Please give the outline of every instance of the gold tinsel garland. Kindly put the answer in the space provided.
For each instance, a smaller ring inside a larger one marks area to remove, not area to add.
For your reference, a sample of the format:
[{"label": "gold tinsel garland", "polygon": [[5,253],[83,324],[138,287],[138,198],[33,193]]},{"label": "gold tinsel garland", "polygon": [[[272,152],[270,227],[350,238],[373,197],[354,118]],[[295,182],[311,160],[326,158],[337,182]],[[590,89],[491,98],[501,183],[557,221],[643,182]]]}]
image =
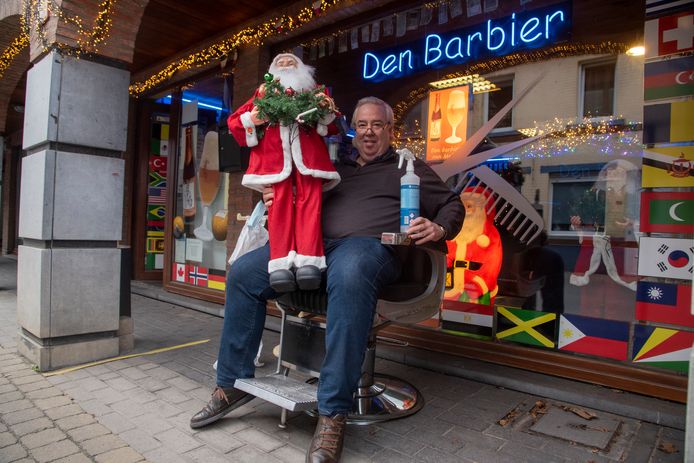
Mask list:
[{"label": "gold tinsel garland", "polygon": [[190,54],[169,64],[164,68],[153,75],[142,81],[133,83],[129,88],[130,94],[137,97],[144,92],[160,85],[173,77],[174,73],[194,68],[202,67],[231,54],[233,50],[242,46],[260,46],[267,37],[291,31],[306,24],[322,13],[340,3],[343,0],[321,0],[319,7],[317,2],[313,2],[315,6],[302,8],[295,16],[284,15],[280,17],[274,18],[256,26],[245,28],[231,36],[204,49]]},{"label": "gold tinsel garland", "polygon": [[[625,52],[628,48],[626,44],[607,41],[599,44],[564,44],[556,45],[546,49],[524,52],[513,53],[502,57],[494,58],[481,62],[469,64],[459,71],[445,75],[440,80],[450,79],[471,74],[479,74],[483,75],[513,66],[552,59],[591,54],[620,54]],[[428,95],[431,89],[428,85],[411,90],[405,99],[394,105],[394,117],[396,125],[413,106]]]},{"label": "gold tinsel garland", "polygon": [[16,57],[29,43],[29,36],[25,34],[21,33],[20,36],[16,37],[8,47],[4,49],[0,55],[0,77],[4,76],[4,73],[10,66],[13,61]]}]

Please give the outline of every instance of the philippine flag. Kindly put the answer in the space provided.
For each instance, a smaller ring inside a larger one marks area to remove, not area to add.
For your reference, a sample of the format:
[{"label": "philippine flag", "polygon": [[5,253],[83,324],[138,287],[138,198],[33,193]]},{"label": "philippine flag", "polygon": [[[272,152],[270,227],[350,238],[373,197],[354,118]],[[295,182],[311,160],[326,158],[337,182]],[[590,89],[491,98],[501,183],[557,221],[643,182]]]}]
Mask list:
[{"label": "philippine flag", "polygon": [[573,315],[561,315],[560,319],[559,330],[558,349],[623,361],[627,359],[628,351],[628,345],[629,327],[628,323]]}]

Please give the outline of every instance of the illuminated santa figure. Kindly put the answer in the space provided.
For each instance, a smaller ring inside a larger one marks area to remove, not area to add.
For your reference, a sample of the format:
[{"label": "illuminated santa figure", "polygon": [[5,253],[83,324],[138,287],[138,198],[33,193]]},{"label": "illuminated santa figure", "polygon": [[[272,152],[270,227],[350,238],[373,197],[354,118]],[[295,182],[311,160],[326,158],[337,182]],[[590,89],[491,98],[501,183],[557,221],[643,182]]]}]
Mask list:
[{"label": "illuminated santa figure", "polygon": [[[243,185],[261,192],[268,185],[272,185],[274,197],[268,212],[268,229],[270,236],[270,260],[268,266],[271,287],[280,292],[292,291],[297,285],[301,289],[315,289],[320,286],[321,272],[326,268],[321,229],[321,191],[335,186],[340,178],[331,161],[323,138],[328,132],[327,126],[335,119],[335,103],[316,84],[313,76],[314,68],[306,65],[295,55],[283,52],[274,58],[265,79],[266,83],[258,88],[251,99],[237,109],[228,119],[229,129],[239,144],[252,148],[249,166],[242,180]],[[300,118],[301,113],[273,121],[273,115],[260,109],[269,97],[280,97],[278,109],[294,108],[298,101],[319,101],[312,110],[320,109],[312,116],[318,119],[312,124]]]},{"label": "illuminated santa figure", "polygon": [[503,254],[500,236],[493,222],[495,212],[494,208],[486,207],[489,199],[489,191],[484,192],[481,186],[467,188],[460,196],[465,207],[466,213],[462,229],[453,241],[448,241],[448,267],[452,269],[452,288],[445,293],[444,299],[465,302],[492,305],[498,290],[497,280],[501,267]]}]

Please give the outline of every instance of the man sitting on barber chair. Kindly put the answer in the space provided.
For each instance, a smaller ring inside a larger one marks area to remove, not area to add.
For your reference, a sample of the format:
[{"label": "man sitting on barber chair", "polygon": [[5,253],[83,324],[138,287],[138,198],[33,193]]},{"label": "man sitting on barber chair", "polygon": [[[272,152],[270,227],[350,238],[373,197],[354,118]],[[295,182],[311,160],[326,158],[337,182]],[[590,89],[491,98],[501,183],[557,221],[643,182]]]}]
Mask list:
[{"label": "man sitting on barber chair", "polygon": [[[400,178],[404,173],[390,144],[393,134],[393,110],[386,102],[374,97],[366,97],[357,103],[352,120],[356,134],[353,143],[357,150],[356,159],[344,159],[336,167],[343,181],[323,196],[322,225],[327,266],[327,288],[326,355],[322,364],[318,389],[319,420],[306,456],[309,462],[338,462],[342,451],[346,416],[351,410],[379,292],[385,286],[398,279],[401,264],[394,250],[380,242],[381,233],[399,231],[400,193]],[[208,404],[190,420],[191,427],[200,428],[217,420],[255,397],[234,388],[235,379],[254,377],[254,358],[263,332],[267,300],[278,296],[270,287],[268,273],[269,247],[265,246],[241,257],[230,268],[227,275],[225,314],[218,360],[217,385]],[[417,160],[414,171],[420,178],[421,216],[413,221],[408,231],[417,246],[429,242],[446,253],[445,240],[455,237],[461,228],[465,213],[461,201],[424,162]],[[262,195],[268,207],[272,207],[273,189],[267,188]]]}]

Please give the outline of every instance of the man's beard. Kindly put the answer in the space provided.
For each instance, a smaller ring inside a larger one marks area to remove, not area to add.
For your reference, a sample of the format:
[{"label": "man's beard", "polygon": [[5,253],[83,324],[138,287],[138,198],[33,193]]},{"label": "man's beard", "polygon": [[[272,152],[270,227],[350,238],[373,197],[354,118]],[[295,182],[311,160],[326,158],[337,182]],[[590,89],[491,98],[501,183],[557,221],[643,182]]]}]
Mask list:
[{"label": "man's beard", "polygon": [[315,80],[313,77],[312,69],[307,66],[302,66],[298,69],[292,68],[282,68],[278,69],[271,65],[270,71],[274,77],[279,78],[282,86],[286,88],[291,88],[296,91],[301,92],[313,89],[316,85]]}]

